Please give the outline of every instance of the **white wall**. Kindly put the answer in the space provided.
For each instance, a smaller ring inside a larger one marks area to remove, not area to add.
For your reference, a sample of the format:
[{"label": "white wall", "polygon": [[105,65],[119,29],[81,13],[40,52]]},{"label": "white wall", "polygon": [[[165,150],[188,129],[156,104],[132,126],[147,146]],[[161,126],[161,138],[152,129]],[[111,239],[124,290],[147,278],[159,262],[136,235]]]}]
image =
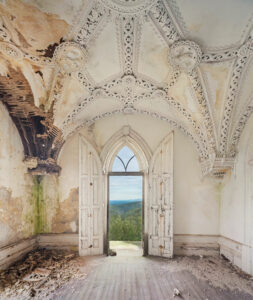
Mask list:
[{"label": "white wall", "polygon": [[238,154],[235,166],[232,172],[226,175],[222,184],[222,200],[220,226],[221,240],[221,252],[246,272],[253,274],[253,193],[253,167],[252,162],[253,156],[253,115],[249,121],[241,137],[238,149]]},{"label": "white wall", "polygon": [[0,248],[23,238],[31,236],[34,231],[35,214],[34,213],[34,204],[32,194],[32,188],[33,182],[31,176],[27,174],[27,169],[23,162],[24,157],[23,146],[19,134],[6,109],[2,103],[0,103],[0,183]]},{"label": "white wall", "polygon": [[[175,205],[174,224],[174,233],[177,234],[219,235],[219,199],[216,184],[211,178],[202,179],[201,174],[200,165],[198,161],[198,156],[193,142],[179,131],[175,129],[174,140],[174,201]],[[87,130],[83,129],[82,132],[97,149],[99,153],[110,137],[125,125],[128,125],[141,136],[142,136],[153,152],[164,137],[169,133],[171,129],[168,123],[147,116],[133,115],[118,115],[98,121],[91,127]],[[59,178],[59,202],[62,203],[68,198],[72,190],[78,188],[78,134],[74,134],[65,144],[60,154],[58,162],[63,169]]]}]

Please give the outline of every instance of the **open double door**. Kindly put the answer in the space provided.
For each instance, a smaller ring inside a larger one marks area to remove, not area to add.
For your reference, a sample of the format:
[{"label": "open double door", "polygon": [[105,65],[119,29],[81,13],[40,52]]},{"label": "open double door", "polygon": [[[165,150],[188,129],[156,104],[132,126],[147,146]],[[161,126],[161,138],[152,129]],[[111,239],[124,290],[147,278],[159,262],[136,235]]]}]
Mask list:
[{"label": "open double door", "polygon": [[[173,133],[172,133],[164,139],[154,153],[150,163],[148,175],[144,177],[144,185],[148,186],[147,192],[144,196],[145,214],[144,213],[145,223],[144,234],[148,236],[148,243],[143,246],[148,248],[147,254],[165,257],[173,257]],[[101,161],[95,149],[80,134],[79,139],[79,253],[81,256],[103,254],[104,250],[104,242],[106,239],[105,235],[107,231],[106,227],[107,209],[108,202],[106,189],[105,188],[108,174],[103,174]]]}]

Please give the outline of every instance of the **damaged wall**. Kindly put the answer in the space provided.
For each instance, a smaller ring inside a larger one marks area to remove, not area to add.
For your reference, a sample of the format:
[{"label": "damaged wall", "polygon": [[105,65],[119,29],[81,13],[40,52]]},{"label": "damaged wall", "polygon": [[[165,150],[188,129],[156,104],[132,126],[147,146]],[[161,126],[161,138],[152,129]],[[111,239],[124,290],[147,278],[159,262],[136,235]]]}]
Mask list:
[{"label": "damaged wall", "polygon": [[253,118],[252,115],[242,135],[239,145],[239,152],[235,166],[232,172],[226,175],[221,186],[222,199],[221,214],[221,252],[226,256],[234,263],[247,272],[253,274],[253,187],[253,136],[252,132],[253,124]]},{"label": "damaged wall", "polygon": [[[174,234],[199,235],[219,235],[219,200],[217,196],[216,182],[209,178],[202,179],[200,167],[198,163],[198,157],[192,142],[180,132],[176,130],[174,144],[174,201],[175,205],[174,226]],[[79,183],[78,156],[78,133],[67,140],[60,154],[58,162],[62,169],[58,181],[51,176],[48,180],[44,181],[44,191],[47,195],[48,202],[45,206],[47,222],[44,227],[50,230],[51,233],[71,233],[78,232],[78,187]],[[126,115],[122,116],[115,116],[98,121],[87,130],[81,129],[82,134],[88,138],[96,148],[99,154],[110,137],[125,125],[128,125],[143,137],[153,152],[165,136],[169,133],[170,129],[167,123],[155,119],[147,116]]]},{"label": "damaged wall", "polygon": [[62,169],[59,177],[56,175],[46,175],[40,178],[39,187],[41,196],[38,207],[38,225],[37,223],[38,233],[78,233],[78,216],[79,212],[78,210],[79,206],[78,199],[78,187],[79,183],[78,172],[78,135],[75,135],[66,142],[61,152],[58,162]]},{"label": "damaged wall", "polygon": [[35,219],[34,208],[34,201],[32,188],[33,186],[33,181],[31,175],[27,174],[27,169],[23,161],[24,157],[23,145],[17,130],[9,115],[7,110],[1,102],[0,105],[0,176],[0,248],[14,242],[30,236],[34,234]]}]

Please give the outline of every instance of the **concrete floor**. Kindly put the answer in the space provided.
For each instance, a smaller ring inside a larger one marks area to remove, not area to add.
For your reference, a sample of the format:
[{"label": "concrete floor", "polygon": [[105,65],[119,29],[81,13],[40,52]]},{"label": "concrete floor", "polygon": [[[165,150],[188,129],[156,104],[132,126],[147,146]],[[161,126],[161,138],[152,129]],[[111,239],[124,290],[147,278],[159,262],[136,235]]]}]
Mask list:
[{"label": "concrete floor", "polygon": [[[224,265],[224,270],[218,270],[220,267],[220,262],[226,264],[220,258],[212,259],[212,266],[217,259],[217,266],[212,267],[221,275],[222,279],[218,279],[219,281],[224,279],[224,288],[216,287],[206,280],[203,280],[194,275],[190,270],[177,268],[174,267],[183,264],[184,259],[178,259],[169,260],[151,257],[144,257],[139,255],[138,251],[126,249],[117,249],[117,256],[113,257],[96,257],[92,258],[100,263],[91,271],[85,280],[60,290],[52,299],[63,300],[63,299],[76,300],[80,299],[85,300],[108,300],[139,300],[144,299],[151,300],[167,300],[171,299],[204,300],[253,300],[253,287],[251,279],[242,277],[231,269],[231,275],[240,289],[236,289],[232,281],[231,287],[226,286],[229,281],[224,277],[229,277],[230,271],[229,266]],[[205,265],[205,260],[201,263],[199,258],[197,259],[189,259],[194,267],[194,261],[198,265]],[[173,292],[176,287],[180,292],[182,296],[173,297]],[[206,268],[206,273],[211,272],[208,268]]]}]

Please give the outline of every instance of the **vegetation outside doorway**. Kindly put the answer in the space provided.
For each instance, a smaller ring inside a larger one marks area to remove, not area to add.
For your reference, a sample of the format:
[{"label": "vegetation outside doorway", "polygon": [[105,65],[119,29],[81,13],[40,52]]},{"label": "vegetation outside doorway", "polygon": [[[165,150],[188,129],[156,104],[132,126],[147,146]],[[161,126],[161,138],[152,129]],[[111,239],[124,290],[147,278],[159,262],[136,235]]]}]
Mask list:
[{"label": "vegetation outside doorway", "polygon": [[143,251],[139,251],[143,248],[143,227],[144,222],[143,179],[143,173],[139,171],[139,164],[133,152],[128,147],[124,146],[119,152],[114,161],[112,171],[108,175],[108,216],[107,227],[109,248],[116,250],[116,252],[128,251],[129,253],[136,249],[134,256],[138,252],[143,254]]}]

